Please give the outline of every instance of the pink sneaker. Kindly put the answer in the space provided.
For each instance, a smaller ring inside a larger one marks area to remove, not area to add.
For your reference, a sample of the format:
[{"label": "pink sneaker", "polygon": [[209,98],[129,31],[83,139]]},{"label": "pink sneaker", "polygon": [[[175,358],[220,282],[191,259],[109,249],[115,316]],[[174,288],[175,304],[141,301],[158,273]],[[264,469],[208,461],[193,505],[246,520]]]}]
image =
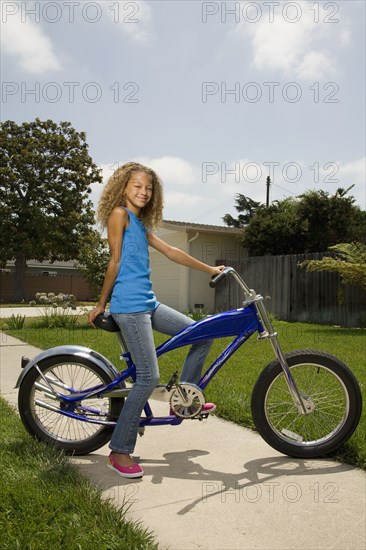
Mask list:
[{"label": "pink sneaker", "polygon": [[[211,413],[216,410],[216,405],[213,403],[212,403],[209,402],[204,404],[200,413],[202,416],[202,414],[206,414],[206,415]],[[171,407],[170,412],[170,416],[172,416],[175,414],[173,409]]]},{"label": "pink sneaker", "polygon": [[214,403],[208,402],[209,403],[205,403],[202,409],[201,414],[209,414],[216,410],[216,406]]},{"label": "pink sneaker", "polygon": [[107,468],[111,469],[123,477],[128,478],[137,478],[142,477],[144,473],[142,468],[137,464],[132,465],[127,467],[119,465],[114,459],[112,454],[110,454],[107,460]]}]

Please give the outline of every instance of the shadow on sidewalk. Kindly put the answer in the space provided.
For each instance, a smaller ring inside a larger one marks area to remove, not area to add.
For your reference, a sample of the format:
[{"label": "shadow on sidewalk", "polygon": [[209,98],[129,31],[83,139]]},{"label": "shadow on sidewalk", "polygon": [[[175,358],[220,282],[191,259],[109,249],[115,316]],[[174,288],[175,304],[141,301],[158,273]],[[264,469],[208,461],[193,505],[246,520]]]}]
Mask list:
[{"label": "shadow on sidewalk", "polygon": [[[265,457],[249,461],[243,464],[243,472],[237,473],[228,473],[223,471],[206,468],[194,460],[196,457],[209,455],[209,451],[196,449],[180,452],[166,452],[161,460],[140,459],[133,457],[143,466],[145,483],[150,478],[152,484],[168,484],[170,479],[176,479],[202,482],[200,496],[181,509],[178,514],[183,515],[189,512],[201,503],[219,495],[221,499],[226,499],[225,493],[232,494],[235,490],[243,496],[244,492],[249,502],[254,502],[260,499],[263,492],[267,491],[269,500],[273,497],[276,487],[281,484],[275,480],[280,478],[291,479],[298,477],[309,476],[314,477],[342,473],[355,469],[351,466],[325,459],[309,460],[303,460],[282,456]],[[76,457],[72,460],[83,468],[84,473],[97,480],[102,491],[113,488],[117,485],[124,486],[138,483],[142,480],[125,479],[103,469],[103,475],[101,479],[101,466],[105,469],[106,455],[93,454],[83,457]],[[289,501],[296,502],[296,492],[302,491],[297,482],[287,482],[289,497]],[[332,487],[337,493],[336,483],[329,483],[328,498],[332,497]]]}]

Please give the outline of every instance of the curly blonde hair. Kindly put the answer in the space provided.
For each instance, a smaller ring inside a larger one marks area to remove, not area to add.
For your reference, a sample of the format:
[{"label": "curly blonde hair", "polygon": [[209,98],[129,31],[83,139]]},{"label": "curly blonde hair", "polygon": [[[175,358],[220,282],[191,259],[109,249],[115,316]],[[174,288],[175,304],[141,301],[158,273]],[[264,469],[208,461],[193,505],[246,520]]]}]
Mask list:
[{"label": "curly blonde hair", "polygon": [[113,209],[118,206],[125,206],[125,202],[124,195],[126,186],[132,175],[138,172],[143,172],[151,176],[152,180],[153,190],[152,198],[148,203],[141,211],[141,220],[147,228],[153,229],[159,225],[162,221],[163,199],[163,190],[161,181],[158,175],[150,168],[135,162],[130,162],[121,166],[112,174],[104,188],[98,205],[97,214],[97,220],[104,229],[107,225],[108,219]]}]

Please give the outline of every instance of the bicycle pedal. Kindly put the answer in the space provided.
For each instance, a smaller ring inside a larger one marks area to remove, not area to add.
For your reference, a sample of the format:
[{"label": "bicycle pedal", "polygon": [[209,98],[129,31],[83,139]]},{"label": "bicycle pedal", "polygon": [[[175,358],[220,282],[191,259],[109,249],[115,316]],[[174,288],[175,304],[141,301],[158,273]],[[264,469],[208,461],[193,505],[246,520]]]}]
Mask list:
[{"label": "bicycle pedal", "polygon": [[142,426],[138,428],[138,433],[141,438],[144,435],[145,431],[145,426]]}]

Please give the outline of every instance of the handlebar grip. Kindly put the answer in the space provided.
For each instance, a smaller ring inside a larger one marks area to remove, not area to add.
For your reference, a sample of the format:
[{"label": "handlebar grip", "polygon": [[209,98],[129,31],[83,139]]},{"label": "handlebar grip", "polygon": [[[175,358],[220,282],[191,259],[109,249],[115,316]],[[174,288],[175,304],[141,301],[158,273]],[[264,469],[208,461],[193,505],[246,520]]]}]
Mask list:
[{"label": "handlebar grip", "polygon": [[209,285],[211,288],[217,287],[216,286],[222,279],[224,279],[229,272],[231,270],[226,269],[222,271],[222,272],[215,276],[211,278],[211,282],[210,280]]}]

